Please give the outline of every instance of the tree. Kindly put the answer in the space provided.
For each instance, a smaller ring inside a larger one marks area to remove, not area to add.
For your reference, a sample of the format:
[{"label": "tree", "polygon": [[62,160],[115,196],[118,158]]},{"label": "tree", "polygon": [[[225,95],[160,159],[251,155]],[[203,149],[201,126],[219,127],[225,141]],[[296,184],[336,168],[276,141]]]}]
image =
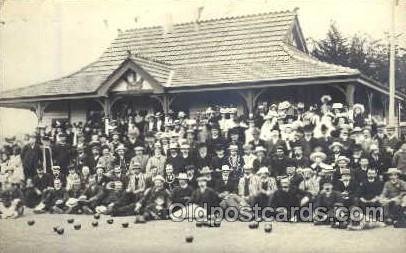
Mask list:
[{"label": "tree", "polygon": [[[326,38],[318,41],[313,40],[311,45],[313,48],[311,54],[320,60],[326,62],[357,69],[367,76],[384,84],[388,84],[389,76],[389,43],[381,40],[376,40],[365,34],[356,34],[351,37],[346,37],[340,32],[335,23],[332,23],[327,33]],[[406,49],[397,46],[396,51],[396,84],[398,89],[406,91]]]}]

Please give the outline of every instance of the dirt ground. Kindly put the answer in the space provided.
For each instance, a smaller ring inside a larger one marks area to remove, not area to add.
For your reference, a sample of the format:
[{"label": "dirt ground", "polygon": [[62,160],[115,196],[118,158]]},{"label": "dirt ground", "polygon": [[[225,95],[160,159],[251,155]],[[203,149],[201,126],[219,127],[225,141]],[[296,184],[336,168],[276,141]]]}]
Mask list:
[{"label": "dirt ground", "polygon": [[[110,225],[106,221],[108,217],[101,217],[97,228],[91,226],[93,216],[77,215],[57,215],[45,214],[39,215],[25,214],[25,216],[16,220],[0,220],[0,253],[37,252],[61,252],[65,253],[74,252],[175,252],[264,252],[327,252],[331,253],[354,252],[380,252],[385,253],[406,252],[406,229],[396,229],[388,227],[365,231],[354,231],[336,230],[325,226],[321,227],[310,224],[274,223],[272,233],[264,233],[263,224],[256,230],[248,229],[248,223],[238,222],[223,222],[220,228],[196,228],[195,223],[185,222],[160,221],[150,222],[146,224],[133,224],[134,217],[126,217],[114,218],[114,223]],[[82,224],[81,230],[74,230],[73,225],[67,223],[67,218],[74,218],[76,223]],[[65,231],[63,235],[59,235],[53,231],[53,226],[63,225]],[[185,236],[189,234],[193,234],[194,239],[193,243],[185,243]],[[129,228],[122,228],[121,224],[126,221],[130,223]],[[27,220],[35,220],[34,226],[27,226]]]}]

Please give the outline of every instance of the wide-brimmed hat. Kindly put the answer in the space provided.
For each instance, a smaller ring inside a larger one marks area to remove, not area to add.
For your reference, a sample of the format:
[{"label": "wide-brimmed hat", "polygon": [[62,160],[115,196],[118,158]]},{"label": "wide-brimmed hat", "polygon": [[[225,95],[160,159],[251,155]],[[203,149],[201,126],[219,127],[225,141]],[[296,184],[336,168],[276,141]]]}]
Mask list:
[{"label": "wide-brimmed hat", "polygon": [[344,168],[346,169],[342,169],[340,172],[341,175],[350,175],[351,173],[350,169]]},{"label": "wide-brimmed hat", "polygon": [[400,170],[397,168],[388,168],[388,172],[387,170],[386,174],[401,174],[402,173],[401,170]]},{"label": "wide-brimmed hat", "polygon": [[337,146],[341,148],[343,148],[343,144],[342,144],[339,142],[336,141],[332,143],[329,147],[329,149],[332,149]]},{"label": "wide-brimmed hat", "polygon": [[119,144],[115,150],[117,152],[121,150],[124,150],[125,152],[126,148],[123,144],[120,144],[120,146]]},{"label": "wide-brimmed hat", "polygon": [[333,109],[343,109],[343,104],[341,103],[333,103],[332,108]]},{"label": "wide-brimmed hat", "polygon": [[228,149],[231,151],[238,151],[238,146],[236,145],[230,145]]},{"label": "wide-brimmed hat", "polygon": [[330,95],[323,95],[321,98],[321,102],[328,101],[326,102],[330,102],[332,99]]},{"label": "wide-brimmed hat", "polygon": [[317,157],[320,157],[323,162],[327,157],[325,153],[323,152],[314,152],[312,153],[311,153],[309,158],[311,159],[309,160],[315,161]]},{"label": "wide-brimmed hat", "polygon": [[182,144],[180,147],[180,149],[185,150],[189,150],[190,149],[190,145],[188,144]]},{"label": "wide-brimmed hat", "polygon": [[356,103],[358,104],[354,104],[353,106],[353,110],[357,109],[356,108],[360,109],[361,113],[364,113],[365,112],[365,108],[364,105],[360,104]]},{"label": "wide-brimmed hat", "polygon": [[347,164],[350,163],[350,159],[345,156],[339,156],[336,161],[337,163],[341,161],[345,161]]},{"label": "wide-brimmed hat", "polygon": [[321,173],[325,175],[325,174],[334,173],[335,169],[334,170],[333,166],[327,165],[325,167],[324,165],[321,171]]},{"label": "wide-brimmed hat", "polygon": [[266,167],[262,167],[255,173],[258,175],[266,174],[270,174],[269,171],[270,170]]},{"label": "wide-brimmed hat", "polygon": [[291,106],[289,102],[288,101],[284,101],[282,102],[278,105],[278,109],[280,110],[284,110],[289,108]]},{"label": "wide-brimmed hat", "polygon": [[153,177],[153,182],[157,181],[158,180],[163,181],[161,182],[165,182],[165,180],[163,176],[161,175],[155,175],[157,176]]},{"label": "wide-brimmed hat", "polygon": [[207,176],[200,176],[196,178],[196,181],[208,181],[209,180]]},{"label": "wide-brimmed hat", "polygon": [[188,180],[188,177],[186,173],[179,173],[177,177],[178,180]]},{"label": "wide-brimmed hat", "polygon": [[231,171],[232,170],[229,165],[222,165],[221,170],[222,171]]},{"label": "wide-brimmed hat", "polygon": [[262,146],[257,146],[255,149],[255,153],[260,152],[266,152],[267,150]]},{"label": "wide-brimmed hat", "polygon": [[170,143],[169,148],[170,149],[178,149],[178,144],[176,143]]},{"label": "wide-brimmed hat", "polygon": [[200,171],[200,174],[208,174],[212,173],[212,171],[208,166],[204,166]]}]

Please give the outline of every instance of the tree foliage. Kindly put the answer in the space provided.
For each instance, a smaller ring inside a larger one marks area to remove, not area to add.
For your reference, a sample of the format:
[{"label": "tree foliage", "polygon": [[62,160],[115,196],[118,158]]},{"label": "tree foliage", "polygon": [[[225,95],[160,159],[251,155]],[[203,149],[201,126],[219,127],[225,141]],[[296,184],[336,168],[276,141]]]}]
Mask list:
[{"label": "tree foliage", "polygon": [[[359,33],[349,37],[344,36],[339,30],[335,23],[331,23],[325,39],[317,40],[311,40],[312,54],[314,56],[322,61],[339,65],[358,69],[367,76],[384,84],[388,84],[389,78],[389,43],[386,41],[378,40],[374,39],[367,35]],[[396,47],[396,84],[397,88],[406,91],[406,50],[400,47]]]}]

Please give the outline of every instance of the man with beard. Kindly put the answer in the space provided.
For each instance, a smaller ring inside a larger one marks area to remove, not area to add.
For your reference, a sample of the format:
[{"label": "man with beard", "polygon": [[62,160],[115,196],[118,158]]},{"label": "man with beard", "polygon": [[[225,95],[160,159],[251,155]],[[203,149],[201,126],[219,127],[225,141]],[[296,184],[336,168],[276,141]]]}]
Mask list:
[{"label": "man with beard", "polygon": [[207,185],[208,179],[206,176],[203,175],[197,178],[198,185],[198,188],[193,191],[191,198],[191,203],[195,204],[200,207],[202,208],[206,208],[206,212],[209,216],[212,215],[208,212],[210,211],[212,207],[218,207],[220,203],[220,198],[216,191],[215,191]]},{"label": "man with beard", "polygon": [[260,146],[258,146],[255,148],[255,152],[256,158],[253,162],[253,171],[254,175],[261,167],[269,167],[271,164],[271,160],[269,160],[266,156],[266,151],[267,151],[264,147]]},{"label": "man with beard", "polygon": [[200,169],[206,166],[209,166],[211,161],[211,158],[209,154],[208,153],[208,148],[206,144],[205,143],[201,143],[197,145],[198,149],[197,155],[196,157],[195,164],[196,168]]},{"label": "man with beard", "polygon": [[309,156],[304,156],[303,151],[303,147],[299,145],[295,145],[297,146],[293,146],[293,159],[292,157],[293,163],[294,163],[296,168],[304,168],[310,166],[310,161],[308,157]]},{"label": "man with beard", "polygon": [[135,213],[143,215],[146,220],[156,220],[167,219],[169,214],[169,207],[171,204],[171,193],[166,189],[165,189],[164,185],[165,179],[160,175],[156,175],[153,179],[154,186],[153,186],[145,191],[143,196],[140,201],[137,202],[135,208]]},{"label": "man with beard", "polygon": [[21,152],[21,159],[23,166],[24,174],[25,178],[32,178],[35,174],[37,166],[41,158],[41,151],[39,146],[36,141],[36,135],[32,134],[33,135],[29,135],[29,139],[28,143],[24,146]]},{"label": "man with beard", "polygon": [[357,195],[359,198],[359,202],[361,209],[362,207],[365,212],[365,207],[370,206],[376,206],[374,207],[380,206],[379,201],[379,195],[381,194],[383,187],[383,183],[377,176],[377,172],[373,169],[368,169],[366,175],[366,179],[365,179],[361,182],[359,187],[358,190]]},{"label": "man with beard", "polygon": [[237,207],[239,204],[239,199],[237,194],[238,190],[238,185],[239,177],[234,174],[238,173],[232,169],[227,165],[223,165],[222,168],[221,176],[216,182],[214,190],[218,193],[221,200],[220,205],[220,206],[224,209],[231,206]]},{"label": "man with beard", "polygon": [[91,154],[87,157],[87,161],[85,162],[89,167],[91,170],[92,174],[96,171],[96,167],[98,163],[98,161],[100,157],[100,146],[98,142],[90,144]]},{"label": "man with beard", "polygon": [[271,176],[275,177],[282,176],[286,175],[286,168],[290,162],[290,160],[285,154],[285,148],[284,150],[283,146],[277,146],[276,149],[276,151],[272,158],[271,165]]},{"label": "man with beard", "polygon": [[177,174],[183,171],[184,169],[183,165],[183,160],[181,156],[178,151],[178,144],[176,143],[171,143],[169,149],[169,155],[167,159],[167,164],[171,164],[173,168],[175,174]]},{"label": "man with beard", "polygon": [[217,125],[213,125],[211,128],[211,136],[209,140],[208,141],[208,151],[213,155],[215,155],[215,151],[221,147],[223,150],[226,144],[226,141],[220,134],[219,126]]},{"label": "man with beard", "polygon": [[114,167],[114,162],[115,158],[114,157],[111,153],[110,151],[110,147],[108,145],[104,145],[101,149],[102,151],[102,155],[98,160],[97,168],[98,166],[105,168],[106,172],[105,170],[106,173],[111,173]]},{"label": "man with beard", "polygon": [[190,202],[192,193],[193,193],[193,188],[189,185],[188,184],[188,177],[186,173],[180,173],[177,178],[179,183],[179,185],[175,187],[172,191],[172,199],[174,203],[179,203],[184,205],[185,206]]}]

